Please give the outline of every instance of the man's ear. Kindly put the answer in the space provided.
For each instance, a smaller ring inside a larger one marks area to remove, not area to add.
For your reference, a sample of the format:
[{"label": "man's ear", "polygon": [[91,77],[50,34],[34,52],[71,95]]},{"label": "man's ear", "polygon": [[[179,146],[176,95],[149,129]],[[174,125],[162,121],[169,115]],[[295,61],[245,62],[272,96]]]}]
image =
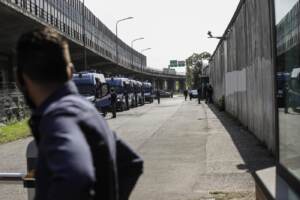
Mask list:
[{"label": "man's ear", "polygon": [[68,65],[67,68],[67,72],[68,80],[71,80],[73,78],[74,68],[73,64],[72,63]]}]

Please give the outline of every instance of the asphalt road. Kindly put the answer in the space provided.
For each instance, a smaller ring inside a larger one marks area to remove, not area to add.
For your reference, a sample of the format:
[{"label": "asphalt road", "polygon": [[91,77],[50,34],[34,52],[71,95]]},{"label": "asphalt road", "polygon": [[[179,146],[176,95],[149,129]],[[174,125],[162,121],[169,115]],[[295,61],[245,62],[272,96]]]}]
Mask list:
[{"label": "asphalt road", "polygon": [[[184,101],[182,96],[172,99],[162,99],[160,106],[156,102],[124,112],[118,114],[116,119],[107,119],[110,126],[122,138],[141,154],[145,161],[145,171],[138,183],[132,195],[130,200],[181,200],[220,199],[254,199],[254,182],[250,172],[272,165],[272,157],[256,139],[225,114],[218,111],[213,107],[209,108],[205,103],[198,105],[196,101]],[[15,142],[0,146],[0,172],[24,172],[26,167],[25,160],[25,148],[31,138]],[[17,186],[12,185],[8,186],[0,185],[0,199],[19,200],[26,200],[26,193],[21,185]]]}]

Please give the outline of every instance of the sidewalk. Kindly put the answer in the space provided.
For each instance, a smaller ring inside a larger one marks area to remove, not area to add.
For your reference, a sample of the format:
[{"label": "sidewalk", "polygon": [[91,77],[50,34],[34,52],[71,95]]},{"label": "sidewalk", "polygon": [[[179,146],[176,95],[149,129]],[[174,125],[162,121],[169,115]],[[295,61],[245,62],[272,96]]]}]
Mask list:
[{"label": "sidewalk", "polygon": [[255,185],[251,173],[255,170],[260,169],[273,164],[273,158],[265,148],[258,142],[254,136],[246,131],[236,122],[223,112],[219,112],[215,107],[209,107],[203,103],[199,105],[194,101],[186,101],[180,106],[176,112],[157,132],[155,137],[144,146],[141,152],[145,160],[145,173],[138,185],[131,199],[136,200],[144,199],[151,200],[188,200],[213,199],[220,200],[235,199],[246,200],[255,199]]}]

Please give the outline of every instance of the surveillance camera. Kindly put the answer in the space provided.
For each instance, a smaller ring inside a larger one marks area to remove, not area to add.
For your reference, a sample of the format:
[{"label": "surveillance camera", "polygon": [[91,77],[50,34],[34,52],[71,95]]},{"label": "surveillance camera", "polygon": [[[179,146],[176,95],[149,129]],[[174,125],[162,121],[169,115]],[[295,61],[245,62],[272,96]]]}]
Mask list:
[{"label": "surveillance camera", "polygon": [[209,30],[208,33],[207,33],[209,37],[213,37],[212,34],[211,30],[210,32]]}]

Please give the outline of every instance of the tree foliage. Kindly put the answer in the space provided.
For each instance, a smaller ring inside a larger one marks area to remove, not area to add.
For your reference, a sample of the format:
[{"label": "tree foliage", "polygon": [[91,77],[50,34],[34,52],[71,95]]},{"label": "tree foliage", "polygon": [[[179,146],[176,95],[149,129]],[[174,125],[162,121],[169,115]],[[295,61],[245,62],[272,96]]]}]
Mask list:
[{"label": "tree foliage", "polygon": [[200,76],[202,73],[203,66],[203,61],[206,60],[210,59],[211,55],[210,53],[206,52],[199,53],[201,54],[194,53],[189,57],[186,60],[186,73],[187,79],[186,83],[188,88],[195,88],[199,87],[200,81]]}]

